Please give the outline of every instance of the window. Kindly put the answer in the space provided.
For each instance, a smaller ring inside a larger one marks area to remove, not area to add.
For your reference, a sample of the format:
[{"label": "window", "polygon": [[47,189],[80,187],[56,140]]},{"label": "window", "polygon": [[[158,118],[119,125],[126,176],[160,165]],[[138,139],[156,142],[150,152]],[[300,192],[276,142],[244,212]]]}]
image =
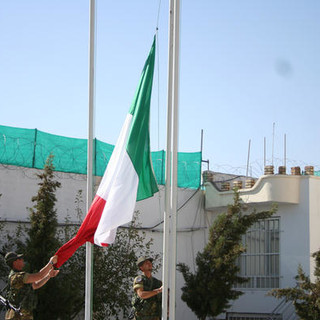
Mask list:
[{"label": "window", "polygon": [[279,236],[280,232],[279,227],[279,217],[266,220],[262,220],[255,223],[243,237],[243,243],[246,248],[246,252],[242,254],[238,260],[238,264],[240,268],[240,273],[238,275],[249,278],[248,283],[240,284],[236,287],[243,288],[279,288]]}]

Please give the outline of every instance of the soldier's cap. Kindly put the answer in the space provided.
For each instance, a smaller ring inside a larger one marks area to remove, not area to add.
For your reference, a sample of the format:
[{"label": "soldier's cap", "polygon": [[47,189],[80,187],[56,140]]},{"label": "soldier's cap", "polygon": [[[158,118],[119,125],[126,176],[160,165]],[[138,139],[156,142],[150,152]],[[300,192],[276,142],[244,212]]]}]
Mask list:
[{"label": "soldier's cap", "polygon": [[10,267],[12,264],[15,260],[23,258],[23,254],[18,254],[14,252],[9,252],[5,255],[5,259],[6,265],[7,263]]},{"label": "soldier's cap", "polygon": [[150,260],[148,261],[153,262],[153,258],[147,257],[141,256],[143,257],[139,257],[137,261],[137,266],[140,267],[146,260]]}]

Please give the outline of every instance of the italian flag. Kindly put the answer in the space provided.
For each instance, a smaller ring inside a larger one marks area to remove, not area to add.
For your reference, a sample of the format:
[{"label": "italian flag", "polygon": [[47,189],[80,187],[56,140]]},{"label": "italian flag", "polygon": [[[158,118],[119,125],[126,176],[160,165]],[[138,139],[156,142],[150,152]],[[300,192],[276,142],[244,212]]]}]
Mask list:
[{"label": "italian flag", "polygon": [[56,253],[58,260],[56,267],[59,267],[70,258],[79,247],[88,241],[96,244],[100,246],[107,246],[113,243],[115,239],[117,228],[118,227],[131,221],[133,216],[136,201],[142,200],[152,196],[158,189],[153,171],[150,153],[149,120],[150,116],[150,106],[152,87],[154,69],[155,51],[155,37],[154,41],[142,72],[140,80],[132,105],[126,118],[119,137],[99,187],[88,212],[75,237],[62,246]]}]

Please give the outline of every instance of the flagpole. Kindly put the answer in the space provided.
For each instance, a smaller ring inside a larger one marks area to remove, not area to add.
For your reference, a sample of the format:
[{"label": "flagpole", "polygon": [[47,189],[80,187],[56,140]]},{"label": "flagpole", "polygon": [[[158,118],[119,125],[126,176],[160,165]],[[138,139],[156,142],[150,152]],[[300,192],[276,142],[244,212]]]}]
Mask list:
[{"label": "flagpole", "polygon": [[170,319],[175,319],[176,271],[176,226],[177,204],[177,168],[178,124],[178,111],[179,67],[179,15],[180,7],[179,0],[170,0],[169,7],[169,41],[168,76],[168,96],[167,119],[167,140],[166,163],[166,176],[165,199],[164,228],[163,251],[163,288],[162,311],[162,319],[167,320],[168,302],[168,288],[170,288],[170,293],[169,297],[170,301],[169,307],[170,311],[169,315]]},{"label": "flagpole", "polygon": [[[95,74],[94,75],[95,60],[95,0],[89,0],[90,5],[89,20],[89,90],[88,125],[88,133],[87,156],[87,213],[89,210],[93,197],[93,159],[94,147],[93,143],[94,139],[94,86]],[[92,320],[92,304],[93,281],[92,277],[93,273],[92,270],[93,262],[92,264],[93,255],[92,253],[93,249],[91,243],[87,242],[86,245],[86,262],[85,295],[85,320]]]},{"label": "flagpole", "polygon": [[175,0],[174,7],[174,27],[173,50],[174,55],[173,68],[173,122],[172,152],[172,184],[171,189],[172,197],[171,195],[172,207],[171,240],[172,251],[170,273],[170,290],[171,292],[170,297],[169,310],[170,320],[175,320],[176,290],[176,275],[177,253],[177,237],[176,233],[177,223],[177,183],[178,149],[178,127],[179,123],[178,119],[179,103],[179,49],[180,39],[179,35],[180,27],[180,0]]},{"label": "flagpole", "polygon": [[168,307],[168,299],[169,277],[169,235],[170,227],[171,205],[171,153],[172,131],[172,104],[173,62],[173,25],[174,21],[173,16],[173,0],[170,0],[169,9],[169,30],[168,75],[167,112],[167,135],[166,158],[165,169],[166,167],[165,178],[165,199],[164,222],[163,247],[163,273],[162,277],[163,281],[162,308],[162,319],[165,320],[167,319]]}]

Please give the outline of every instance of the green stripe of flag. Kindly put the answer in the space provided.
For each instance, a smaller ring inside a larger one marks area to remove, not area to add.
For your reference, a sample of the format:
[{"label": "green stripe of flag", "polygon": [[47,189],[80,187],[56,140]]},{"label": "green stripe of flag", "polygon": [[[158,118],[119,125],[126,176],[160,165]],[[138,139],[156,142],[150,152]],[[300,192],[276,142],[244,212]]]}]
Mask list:
[{"label": "green stripe of flag", "polygon": [[153,172],[150,151],[149,119],[150,117],[150,107],[153,79],[155,55],[155,37],[148,57],[144,66],[138,87],[136,91],[134,99],[129,112],[133,116],[131,128],[127,144],[127,152],[139,177],[139,183],[137,197],[137,201],[150,197],[159,190]]}]

